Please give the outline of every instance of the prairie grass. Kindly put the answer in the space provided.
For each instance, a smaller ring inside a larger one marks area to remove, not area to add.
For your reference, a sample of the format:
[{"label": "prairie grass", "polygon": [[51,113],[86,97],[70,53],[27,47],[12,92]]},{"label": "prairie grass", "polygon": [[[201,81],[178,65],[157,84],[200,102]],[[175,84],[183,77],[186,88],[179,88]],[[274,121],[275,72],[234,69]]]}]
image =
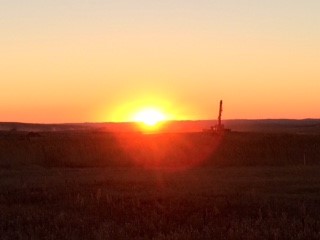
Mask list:
[{"label": "prairie grass", "polygon": [[83,132],[60,132],[58,133],[41,133],[41,137],[27,138],[25,133],[16,133],[11,136],[0,134],[0,239],[110,239],[115,240],[126,239],[180,240],[195,239],[320,239],[320,135],[263,134],[251,133],[233,133],[218,137],[202,133],[145,135],[139,134],[118,134]]},{"label": "prairie grass", "polygon": [[33,167],[16,170],[4,169],[0,171],[0,213],[1,217],[0,228],[1,239],[171,239],[320,239],[320,182],[319,167],[279,167],[199,168],[176,172],[164,170],[151,170],[120,168],[58,169]]},{"label": "prairie grass", "polygon": [[13,168],[29,166],[80,168],[87,167],[136,167],[153,168],[157,167],[182,168],[192,168],[196,166],[269,166],[320,165],[320,135],[265,134],[259,133],[230,133],[220,137],[202,133],[188,133],[154,134],[146,135],[135,133],[121,134],[82,132],[50,132],[41,134],[41,137],[33,138],[26,138],[26,133],[18,133],[9,138],[0,133],[0,168]]}]

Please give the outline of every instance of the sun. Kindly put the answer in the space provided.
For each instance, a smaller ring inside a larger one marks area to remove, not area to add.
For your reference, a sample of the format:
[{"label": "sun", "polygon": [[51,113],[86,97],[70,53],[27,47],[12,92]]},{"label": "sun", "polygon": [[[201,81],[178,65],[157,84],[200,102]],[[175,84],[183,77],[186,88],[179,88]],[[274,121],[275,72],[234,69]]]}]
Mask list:
[{"label": "sun", "polygon": [[148,126],[152,126],[150,127],[157,125],[158,123],[166,120],[166,115],[159,110],[150,108],[148,109],[144,109],[136,113],[133,118],[135,122],[138,122],[143,123]]}]

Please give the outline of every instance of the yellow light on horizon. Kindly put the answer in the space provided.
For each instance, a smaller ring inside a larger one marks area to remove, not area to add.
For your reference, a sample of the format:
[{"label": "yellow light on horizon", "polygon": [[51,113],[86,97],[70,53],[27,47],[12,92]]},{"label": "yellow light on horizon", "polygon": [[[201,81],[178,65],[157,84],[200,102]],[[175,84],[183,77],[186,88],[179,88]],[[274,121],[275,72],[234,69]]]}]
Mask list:
[{"label": "yellow light on horizon", "polygon": [[164,113],[156,109],[148,108],[150,109],[144,109],[135,114],[133,120],[136,122],[144,123],[146,125],[151,127],[156,125],[160,122],[162,122],[166,120],[167,119]]}]

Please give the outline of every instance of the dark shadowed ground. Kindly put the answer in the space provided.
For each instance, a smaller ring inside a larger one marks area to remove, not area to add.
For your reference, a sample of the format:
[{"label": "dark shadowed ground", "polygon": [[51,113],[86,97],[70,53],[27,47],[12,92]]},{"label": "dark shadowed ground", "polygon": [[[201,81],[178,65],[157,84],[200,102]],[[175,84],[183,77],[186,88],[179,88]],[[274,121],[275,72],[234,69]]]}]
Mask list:
[{"label": "dark shadowed ground", "polygon": [[113,134],[101,132],[76,132],[42,133],[38,136],[28,136],[24,131],[8,135],[3,133],[0,139],[0,239],[176,239],[320,239],[320,139],[318,135],[311,135],[268,133],[231,133],[221,136],[200,133],[176,134]]},{"label": "dark shadowed ground", "polygon": [[154,170],[111,168],[73,169],[37,169],[1,170],[0,175],[0,205],[1,220],[0,225],[1,239],[320,239],[320,180],[319,167],[240,167],[238,168],[204,168],[178,172]]}]

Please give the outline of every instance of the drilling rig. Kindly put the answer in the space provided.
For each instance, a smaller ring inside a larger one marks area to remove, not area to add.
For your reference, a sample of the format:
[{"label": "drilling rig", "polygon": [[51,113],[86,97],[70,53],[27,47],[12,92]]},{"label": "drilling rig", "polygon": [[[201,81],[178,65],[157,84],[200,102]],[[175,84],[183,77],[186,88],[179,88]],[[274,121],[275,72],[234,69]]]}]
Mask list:
[{"label": "drilling rig", "polygon": [[218,123],[213,127],[215,128],[213,128],[216,133],[220,133],[224,131],[224,125],[222,123],[222,118],[223,106],[223,102],[224,101],[220,100],[219,111],[218,119]]},{"label": "drilling rig", "polygon": [[221,100],[220,99],[219,110],[217,124],[213,126],[210,127],[210,129],[205,129],[204,132],[207,132],[215,134],[221,134],[225,132],[229,132],[231,131],[230,129],[226,129],[222,123],[222,119],[223,105],[223,101]]}]

